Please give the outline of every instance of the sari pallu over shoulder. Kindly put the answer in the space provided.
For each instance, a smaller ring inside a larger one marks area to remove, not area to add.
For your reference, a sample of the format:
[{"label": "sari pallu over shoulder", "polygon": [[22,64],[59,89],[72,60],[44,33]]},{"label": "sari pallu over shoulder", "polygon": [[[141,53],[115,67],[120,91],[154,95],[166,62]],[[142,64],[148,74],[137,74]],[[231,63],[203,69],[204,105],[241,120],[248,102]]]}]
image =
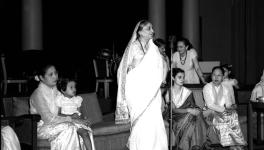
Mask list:
[{"label": "sari pallu over shoulder", "polygon": [[130,116],[131,126],[131,133],[128,142],[128,146],[130,150],[143,150],[147,149],[156,150],[167,150],[168,146],[166,132],[161,112],[161,97],[160,86],[162,82],[163,75],[163,71],[162,58],[157,48],[154,44],[151,39],[148,44],[149,48],[141,62],[133,69],[128,72],[125,88],[126,100]]},{"label": "sari pallu over shoulder", "polygon": [[[176,142],[175,140],[176,147],[177,149],[186,150],[192,149],[192,147],[198,147],[202,148],[204,144],[206,141],[206,135],[207,131],[206,130],[207,126],[204,120],[203,119],[202,114],[196,116],[191,114],[192,113],[174,113],[172,114],[172,118],[173,124],[172,122],[172,127],[175,137]],[[183,88],[185,94],[180,94],[185,96],[175,97],[179,99],[180,100],[176,100],[181,103],[181,105],[175,109],[182,109],[193,108],[200,109],[195,103],[193,95],[187,88]],[[170,117],[165,117],[168,118]]]},{"label": "sari pallu over shoulder", "polygon": [[[136,106],[140,113],[134,114],[138,116],[140,115],[150,102],[156,95],[162,82],[163,73],[162,70],[163,63],[162,65],[162,58],[156,46],[151,39],[148,44],[149,44],[149,49],[142,60],[135,68],[131,70],[127,74],[127,65],[128,64],[124,63],[120,66],[118,74],[119,74],[118,79],[119,82],[118,85],[117,105],[116,112],[116,123],[127,123],[132,120],[129,115],[129,111],[128,108],[130,109],[134,108],[133,105],[136,101],[141,101],[141,104]],[[130,53],[128,49],[123,56],[123,61],[127,61]],[[135,99],[129,101],[133,103],[128,106],[128,99]],[[133,114],[132,119],[133,117],[135,121],[135,117]],[[130,114],[131,116],[131,111]]]},{"label": "sari pallu over shoulder", "polygon": [[137,32],[140,22],[138,22],[134,30],[131,38],[126,48],[117,71],[117,81],[118,85],[117,96],[117,101],[115,115],[115,123],[118,124],[125,124],[130,122],[129,112],[128,110],[125,93],[126,78],[128,67],[128,60],[132,58],[130,58],[131,48],[132,43],[136,41],[137,37]]},{"label": "sari pallu over shoulder", "polygon": [[162,58],[159,52],[157,47],[154,44],[152,40],[150,40],[149,43],[149,49],[142,60],[138,65],[137,67],[133,69],[127,74],[127,78],[125,87],[126,91],[125,93],[126,95],[126,99],[130,113],[130,115],[131,123],[142,114],[156,97],[158,92],[160,91],[160,86],[162,82],[163,74],[162,66],[163,66],[162,62]]}]

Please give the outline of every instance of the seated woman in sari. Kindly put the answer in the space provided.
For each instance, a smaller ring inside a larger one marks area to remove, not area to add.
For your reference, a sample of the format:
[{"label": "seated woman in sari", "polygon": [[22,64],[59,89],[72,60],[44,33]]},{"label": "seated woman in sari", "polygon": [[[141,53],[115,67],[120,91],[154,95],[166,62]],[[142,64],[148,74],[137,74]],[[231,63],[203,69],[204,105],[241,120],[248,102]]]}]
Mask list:
[{"label": "seated woman in sari", "polygon": [[56,104],[56,100],[60,94],[56,86],[58,78],[58,74],[56,69],[54,65],[44,64],[37,73],[36,79],[40,82],[38,86],[30,96],[30,114],[38,114],[41,116],[41,120],[38,123],[37,132],[38,138],[43,139],[48,139],[51,144],[51,150],[80,150],[84,148],[87,150],[92,150],[92,146],[90,137],[87,130],[82,130],[82,128],[79,128],[78,124],[87,125],[88,123],[87,121],[79,118],[75,118],[68,116],[67,117],[59,116],[58,113],[59,108]]},{"label": "seated woman in sari", "polygon": [[[183,70],[179,68],[173,68],[172,72],[174,79],[174,84],[171,88],[172,106],[172,118],[173,122],[172,125],[172,129],[174,133],[176,141],[176,145],[177,149],[181,150],[200,149],[201,149],[204,144],[206,141],[206,125],[204,119],[203,121],[202,111],[195,103],[193,96],[192,91],[183,86],[185,74]],[[165,120],[169,120],[169,110],[167,109],[165,115]],[[165,97],[166,97],[166,102],[169,102],[169,95],[168,91]]]},{"label": "seated woman in sari", "polygon": [[213,128],[217,136],[220,143],[223,147],[228,147],[228,146],[232,149],[241,149],[245,144],[246,146],[246,142],[241,131],[241,130],[238,119],[238,115],[236,111],[236,106],[232,105],[232,100],[228,88],[223,85],[222,86],[223,76],[224,71],[221,67],[217,66],[212,69],[212,82],[209,83],[204,86],[203,91],[204,98],[206,107],[205,108],[204,114],[207,119],[209,123]]}]

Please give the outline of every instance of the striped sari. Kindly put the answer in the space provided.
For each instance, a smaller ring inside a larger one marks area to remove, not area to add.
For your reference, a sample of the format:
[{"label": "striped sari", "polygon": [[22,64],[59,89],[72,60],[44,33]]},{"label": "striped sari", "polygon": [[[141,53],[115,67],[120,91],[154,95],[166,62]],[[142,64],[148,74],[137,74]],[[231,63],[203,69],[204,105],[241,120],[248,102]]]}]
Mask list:
[{"label": "striped sari", "polygon": [[[176,141],[175,140],[176,148],[179,150],[189,150],[195,147],[198,148],[202,148],[206,140],[207,127],[205,122],[201,114],[197,116],[193,115],[189,113],[174,113],[173,111],[172,118],[172,129],[174,133]],[[183,86],[180,96],[172,96],[173,101],[174,103],[172,104],[176,105],[176,109],[180,109],[195,108],[199,109],[199,107],[195,105],[195,101],[194,100],[193,95],[190,90],[184,87]],[[164,115],[164,119],[169,121],[169,110],[166,110]],[[177,97],[177,105],[175,102]],[[174,95],[173,92],[172,90],[172,95]]]}]

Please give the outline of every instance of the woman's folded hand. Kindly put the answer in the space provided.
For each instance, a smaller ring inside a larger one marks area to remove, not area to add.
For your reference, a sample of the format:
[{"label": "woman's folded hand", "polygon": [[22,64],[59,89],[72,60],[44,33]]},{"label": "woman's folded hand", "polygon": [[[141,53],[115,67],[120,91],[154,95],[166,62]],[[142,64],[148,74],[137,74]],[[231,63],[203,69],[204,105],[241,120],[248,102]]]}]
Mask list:
[{"label": "woman's folded hand", "polygon": [[200,114],[200,110],[193,108],[188,108],[187,111],[188,112],[192,114],[193,115],[198,116],[196,115]]}]

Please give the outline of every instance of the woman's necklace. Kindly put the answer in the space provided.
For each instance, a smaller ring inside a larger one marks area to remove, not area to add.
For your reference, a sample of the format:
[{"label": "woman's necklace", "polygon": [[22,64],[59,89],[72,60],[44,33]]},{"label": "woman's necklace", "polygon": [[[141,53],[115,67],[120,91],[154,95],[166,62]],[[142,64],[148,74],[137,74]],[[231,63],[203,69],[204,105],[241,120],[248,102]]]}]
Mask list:
[{"label": "woman's necklace", "polygon": [[182,57],[180,54],[180,61],[182,65],[184,65],[187,57],[187,52],[185,52],[185,56]]},{"label": "woman's necklace", "polygon": [[148,49],[148,45],[146,43],[146,46],[143,46],[140,40],[138,38],[138,42],[139,42],[141,47],[144,54],[146,54],[147,50],[145,49]]},{"label": "woman's necklace", "polygon": [[146,52],[140,40],[138,40],[141,46],[143,52],[145,55]]}]

